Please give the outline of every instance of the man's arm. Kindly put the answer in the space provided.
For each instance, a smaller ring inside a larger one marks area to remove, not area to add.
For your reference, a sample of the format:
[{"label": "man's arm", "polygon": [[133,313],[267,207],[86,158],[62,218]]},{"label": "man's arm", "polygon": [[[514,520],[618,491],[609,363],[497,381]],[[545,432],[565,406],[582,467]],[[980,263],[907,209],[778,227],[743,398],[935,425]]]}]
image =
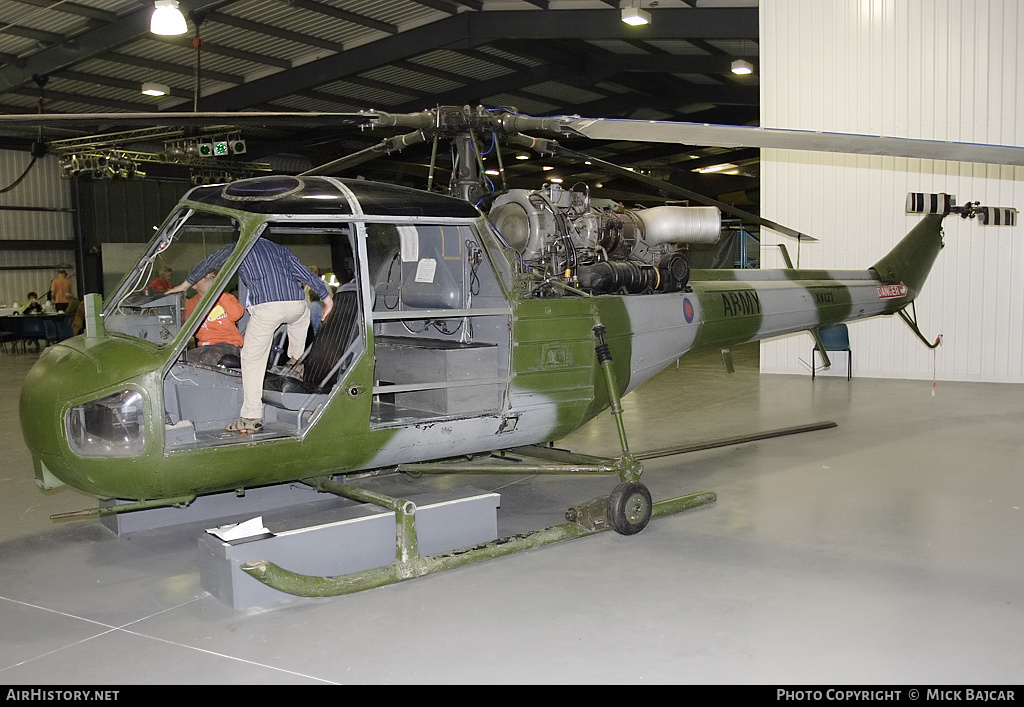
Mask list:
[{"label": "man's arm", "polygon": [[326,301],[330,296],[330,292],[322,280],[318,277],[293,254],[289,250],[292,272],[293,276],[301,283],[305,284],[323,300]]},{"label": "man's arm", "polygon": [[194,284],[190,282],[186,279],[186,280],[179,284],[163,292],[163,294],[176,294],[182,292],[186,290]]},{"label": "man's arm", "polygon": [[194,285],[200,279],[213,270],[217,270],[221,268],[227,260],[237,244],[235,243],[230,243],[222,249],[211,254],[198,263],[190,272],[185,281],[165,291],[165,294],[175,294],[186,290]]}]

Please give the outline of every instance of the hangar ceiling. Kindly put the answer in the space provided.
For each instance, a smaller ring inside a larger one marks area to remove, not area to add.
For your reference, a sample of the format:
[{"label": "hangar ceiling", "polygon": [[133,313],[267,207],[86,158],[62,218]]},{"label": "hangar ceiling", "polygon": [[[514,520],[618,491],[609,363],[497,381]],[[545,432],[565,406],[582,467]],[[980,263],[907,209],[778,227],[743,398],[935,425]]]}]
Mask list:
[{"label": "hangar ceiling", "polygon": [[[531,115],[576,115],[756,125],[759,115],[757,0],[641,0],[653,18],[649,26],[631,27],[621,22],[618,0],[181,0],[190,32],[173,38],[150,34],[151,0],[0,0],[0,113],[118,113],[148,111],[352,111],[366,109],[405,113],[446,104],[510,107]],[[727,201],[743,204],[756,188],[758,150],[730,150],[692,146],[562,142],[571,147]],[[248,159],[270,160],[278,169],[298,171],[375,143],[386,135],[323,127],[246,130]],[[514,186],[535,186],[547,176],[543,165],[603,187],[605,196],[643,198],[624,182],[557,159],[506,160]],[[422,178],[429,155],[410,151],[357,168],[360,175],[409,183]],[[140,93],[143,81],[169,85],[170,95],[158,99]],[[755,66],[753,75],[734,76],[730,64],[740,58]],[[702,174],[694,170],[729,163],[733,174]],[[14,137],[0,137],[0,145],[13,146]]]}]

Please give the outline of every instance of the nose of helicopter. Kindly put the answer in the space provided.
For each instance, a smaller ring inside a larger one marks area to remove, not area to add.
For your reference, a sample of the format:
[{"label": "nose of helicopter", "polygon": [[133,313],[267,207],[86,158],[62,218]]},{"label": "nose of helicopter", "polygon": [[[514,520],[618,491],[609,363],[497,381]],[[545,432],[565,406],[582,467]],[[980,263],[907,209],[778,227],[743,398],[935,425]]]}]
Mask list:
[{"label": "nose of helicopter", "polygon": [[[27,376],[22,386],[19,411],[23,437],[32,457],[38,484],[44,488],[52,488],[68,481],[60,471],[64,465],[62,461],[68,448],[63,429],[62,411],[66,408],[67,401],[80,397],[84,388],[96,388],[100,369],[96,362],[69,345],[63,344],[46,348]],[[54,472],[60,474],[59,478],[54,477]]]},{"label": "nose of helicopter", "polygon": [[143,395],[144,371],[153,369],[152,356],[123,340],[88,341],[82,336],[46,348],[25,379],[20,396],[20,419],[24,441],[30,452],[38,485],[45,489],[67,484],[101,497],[113,496],[110,481],[123,473],[115,467],[116,458],[135,458],[144,451],[147,396]]}]

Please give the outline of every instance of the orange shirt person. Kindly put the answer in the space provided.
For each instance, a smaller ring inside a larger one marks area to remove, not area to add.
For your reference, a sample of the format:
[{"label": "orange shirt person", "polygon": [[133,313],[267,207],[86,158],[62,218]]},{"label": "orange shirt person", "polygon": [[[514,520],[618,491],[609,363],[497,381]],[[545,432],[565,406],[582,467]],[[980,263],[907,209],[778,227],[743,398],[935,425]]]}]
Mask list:
[{"label": "orange shirt person", "polygon": [[[235,323],[245,314],[245,309],[235,296],[224,291],[220,296],[196,333],[198,346],[187,353],[186,358],[191,362],[217,366],[224,355],[238,356],[243,342],[243,337]],[[193,285],[198,294],[185,302],[185,317],[190,316],[216,277],[216,272],[210,272]]]},{"label": "orange shirt person", "polygon": [[60,268],[56,277],[52,279],[49,289],[50,298],[54,305],[54,309],[58,312],[63,312],[67,310],[72,292],[72,286],[65,269]]},{"label": "orange shirt person", "polygon": [[154,292],[165,292],[173,287],[172,275],[173,271],[171,267],[166,267],[161,269],[157,277],[149,284],[148,289]]}]

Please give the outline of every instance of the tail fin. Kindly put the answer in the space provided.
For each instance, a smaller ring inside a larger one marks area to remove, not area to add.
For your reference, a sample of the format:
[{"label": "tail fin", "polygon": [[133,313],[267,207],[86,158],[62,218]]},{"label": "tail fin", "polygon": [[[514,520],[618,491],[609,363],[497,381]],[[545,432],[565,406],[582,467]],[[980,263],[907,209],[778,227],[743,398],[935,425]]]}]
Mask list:
[{"label": "tail fin", "polygon": [[955,206],[955,196],[944,194],[909,193],[906,207],[907,213],[924,213],[924,219],[901,240],[894,249],[871,268],[882,281],[894,285],[906,285],[908,292],[906,299],[901,300],[901,304],[905,305],[913,300],[921,290],[937,256],[943,246],[941,223],[948,214],[955,213],[964,218],[977,218],[980,225],[1016,225],[1018,209],[998,207],[983,206],[978,202],[968,202],[962,206]]},{"label": "tail fin", "polygon": [[939,213],[929,213],[885,256],[871,268],[880,280],[888,284],[897,285],[907,285],[907,298],[901,300],[901,305],[906,305],[918,295],[943,245],[941,224],[945,214]]}]

